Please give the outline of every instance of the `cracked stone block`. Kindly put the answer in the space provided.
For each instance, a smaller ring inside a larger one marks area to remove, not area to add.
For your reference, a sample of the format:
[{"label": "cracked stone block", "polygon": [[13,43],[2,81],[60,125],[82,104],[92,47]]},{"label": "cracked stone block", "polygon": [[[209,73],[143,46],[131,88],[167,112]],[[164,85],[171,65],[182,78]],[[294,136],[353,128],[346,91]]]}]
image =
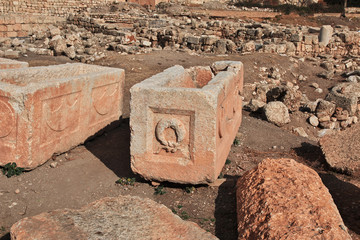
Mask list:
[{"label": "cracked stone block", "polygon": [[9,162],[16,162],[18,166],[28,169],[32,169],[44,163],[55,153],[64,152],[79,144],[112,122],[118,120],[122,113],[122,104],[124,77],[124,70],[83,64],[65,64],[54,66],[25,68],[4,70],[0,71],[0,165],[4,165]]},{"label": "cracked stone block", "polygon": [[0,70],[5,69],[11,69],[24,68],[29,66],[30,65],[26,62],[23,62],[9,59],[5,58],[0,58]]},{"label": "cracked stone block", "polygon": [[347,82],[345,83],[341,83],[332,88],[332,89],[328,94],[326,97],[326,100],[335,103],[337,107],[340,107],[348,111],[350,115],[354,115],[358,110],[358,104],[360,97],[360,83],[357,83]]},{"label": "cracked stone block", "polygon": [[133,171],[141,175],[146,179],[195,184],[214,182],[220,173],[225,162],[241,122],[242,112],[243,64],[240,62],[226,61],[215,62],[211,67],[193,67],[185,70],[182,66],[174,66],[135,85],[131,89],[130,117],[131,137],[131,166]]}]

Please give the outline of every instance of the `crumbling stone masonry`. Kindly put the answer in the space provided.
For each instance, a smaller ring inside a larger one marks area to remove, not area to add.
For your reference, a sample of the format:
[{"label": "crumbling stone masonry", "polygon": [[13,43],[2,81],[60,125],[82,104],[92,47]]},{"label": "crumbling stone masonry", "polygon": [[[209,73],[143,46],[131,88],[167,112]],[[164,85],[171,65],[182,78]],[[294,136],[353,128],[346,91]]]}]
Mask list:
[{"label": "crumbling stone masonry", "polygon": [[242,112],[243,65],[241,62],[221,61],[214,63],[211,67],[193,67],[187,70],[180,66],[174,66],[142,82],[135,85],[131,88],[131,111],[130,116],[131,138],[131,162],[132,170],[146,178],[161,181],[196,184],[214,182],[220,173],[227,157],[236,134],[241,122]]},{"label": "crumbling stone masonry", "polygon": [[13,60],[4,58],[0,58],[0,69],[12,69],[28,67],[30,65],[26,62],[17,61]]},{"label": "crumbling stone masonry", "polygon": [[122,113],[122,102],[124,78],[124,70],[83,64],[66,64],[54,66],[4,70],[0,71],[0,166],[10,162],[16,162],[18,166],[28,169],[32,169],[42,164],[57,152],[64,152],[81,143],[89,137],[110,123],[119,119]]}]

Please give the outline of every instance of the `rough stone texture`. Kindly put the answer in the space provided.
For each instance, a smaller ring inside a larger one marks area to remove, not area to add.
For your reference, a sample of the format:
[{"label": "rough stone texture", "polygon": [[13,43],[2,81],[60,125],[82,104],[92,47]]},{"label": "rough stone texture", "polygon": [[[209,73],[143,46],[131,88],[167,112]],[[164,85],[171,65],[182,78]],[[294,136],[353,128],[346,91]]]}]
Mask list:
[{"label": "rough stone texture", "polygon": [[360,124],[356,124],[351,127],[345,130],[332,135],[326,135],[320,139],[320,143],[322,150],[329,165],[333,168],[343,172],[349,174],[360,176]]},{"label": "rough stone texture", "polygon": [[138,197],[130,196],[121,196],[116,198],[104,198],[88,205],[78,210],[68,210],[70,209],[59,210],[43,213],[33,217],[23,219],[14,224],[11,228],[11,239],[15,240],[53,240],[58,239],[67,240],[74,239],[83,240],[121,239],[136,240],[140,239],[144,240],[149,239],[181,239],[185,240],[202,239],[206,240],[217,239],[216,237],[202,229],[196,224],[192,222],[182,220],[176,215],[172,213],[170,209],[149,199],[142,199]]},{"label": "rough stone texture", "polygon": [[30,65],[26,62],[24,62],[12,60],[4,58],[0,58],[0,69],[12,69],[28,67]]},{"label": "rough stone texture", "polygon": [[273,239],[351,239],[328,190],[322,183],[321,179],[315,171],[310,168],[291,159],[264,159],[255,169],[248,172],[237,181],[237,206],[239,239],[250,240]]},{"label": "rough stone texture", "polygon": [[278,126],[282,126],[290,122],[290,118],[288,110],[284,103],[283,103],[279,101],[272,101],[274,102],[270,102],[264,106],[264,110],[266,118],[269,122],[273,123]]},{"label": "rough stone texture", "polygon": [[0,166],[10,162],[16,162],[18,166],[30,169],[37,167],[51,157],[53,153],[66,151],[82,142],[110,123],[119,119],[122,113],[122,103],[124,75],[125,70],[81,64],[66,64],[54,66],[1,70],[0,72]]},{"label": "rough stone texture", "polygon": [[339,84],[332,88],[332,89],[326,97],[326,100],[335,102],[337,107],[340,107],[348,111],[350,115],[354,115],[357,112],[358,108],[358,101],[360,97],[360,83],[356,83],[346,82],[347,83],[343,83]]},{"label": "rough stone texture", "polygon": [[[186,69],[180,66],[174,66],[136,85],[131,88],[130,118],[131,136],[131,165],[134,172],[138,173],[147,179],[195,184],[212,182],[216,180],[221,171],[241,122],[242,112],[242,102],[241,93],[243,86],[243,64],[239,62],[223,61],[212,64],[212,70],[208,67],[197,67]],[[217,73],[213,78],[213,72]]]}]

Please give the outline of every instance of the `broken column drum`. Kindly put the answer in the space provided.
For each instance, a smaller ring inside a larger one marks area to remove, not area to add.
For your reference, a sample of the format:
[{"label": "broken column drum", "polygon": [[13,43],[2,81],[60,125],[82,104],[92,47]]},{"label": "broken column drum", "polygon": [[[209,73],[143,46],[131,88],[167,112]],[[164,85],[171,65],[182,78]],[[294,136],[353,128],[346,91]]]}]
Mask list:
[{"label": "broken column drum", "polygon": [[186,69],[180,66],[174,66],[158,74],[135,85],[131,89],[130,117],[131,139],[131,169],[145,178],[154,180],[196,184],[214,182],[220,173],[225,162],[238,129],[241,123],[242,111],[243,66],[242,62],[223,61],[214,63],[211,67],[194,67]]},{"label": "broken column drum", "polygon": [[57,152],[64,152],[86,140],[90,136],[94,134],[113,121],[118,120],[122,113],[122,102],[124,78],[124,70],[83,64],[65,64],[55,66],[39,67],[5,70],[0,71],[0,166],[10,162],[16,162],[18,166],[28,169],[34,168],[42,164]]}]

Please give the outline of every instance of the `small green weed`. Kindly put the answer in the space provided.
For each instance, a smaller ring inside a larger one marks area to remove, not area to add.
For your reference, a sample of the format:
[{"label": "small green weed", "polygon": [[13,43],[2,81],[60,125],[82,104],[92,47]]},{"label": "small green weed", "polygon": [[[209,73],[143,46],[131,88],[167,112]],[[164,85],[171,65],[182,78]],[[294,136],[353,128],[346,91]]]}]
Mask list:
[{"label": "small green weed", "polygon": [[240,144],[240,140],[239,142],[238,138],[235,138],[233,142],[234,147],[235,146],[238,146]]},{"label": "small green weed", "polygon": [[189,187],[189,186],[185,188],[185,192],[191,194],[195,192],[195,187],[193,186]]},{"label": "small green weed", "polygon": [[180,218],[184,220],[188,220],[190,217],[186,211],[181,211],[179,217],[180,215]]},{"label": "small green weed", "polygon": [[231,163],[231,160],[227,159],[226,160],[225,164],[227,165]]},{"label": "small green weed", "polygon": [[4,166],[2,170],[3,174],[7,176],[9,178],[15,175],[20,175],[22,172],[23,174],[24,168],[17,167],[17,165],[14,161],[13,163],[8,163]]},{"label": "small green weed", "polygon": [[218,177],[218,179],[220,179],[224,178],[224,177],[223,173],[220,173]]},{"label": "small green weed", "polygon": [[160,185],[159,186],[155,188],[155,190],[154,194],[157,195],[163,195],[167,192],[164,190],[164,186]]},{"label": "small green weed", "polygon": [[4,226],[1,226],[0,231],[5,232],[6,230]]},{"label": "small green weed", "polygon": [[115,182],[118,184],[123,185],[128,185],[133,186],[136,181],[136,179],[134,178],[129,178],[123,177],[119,179]]}]

